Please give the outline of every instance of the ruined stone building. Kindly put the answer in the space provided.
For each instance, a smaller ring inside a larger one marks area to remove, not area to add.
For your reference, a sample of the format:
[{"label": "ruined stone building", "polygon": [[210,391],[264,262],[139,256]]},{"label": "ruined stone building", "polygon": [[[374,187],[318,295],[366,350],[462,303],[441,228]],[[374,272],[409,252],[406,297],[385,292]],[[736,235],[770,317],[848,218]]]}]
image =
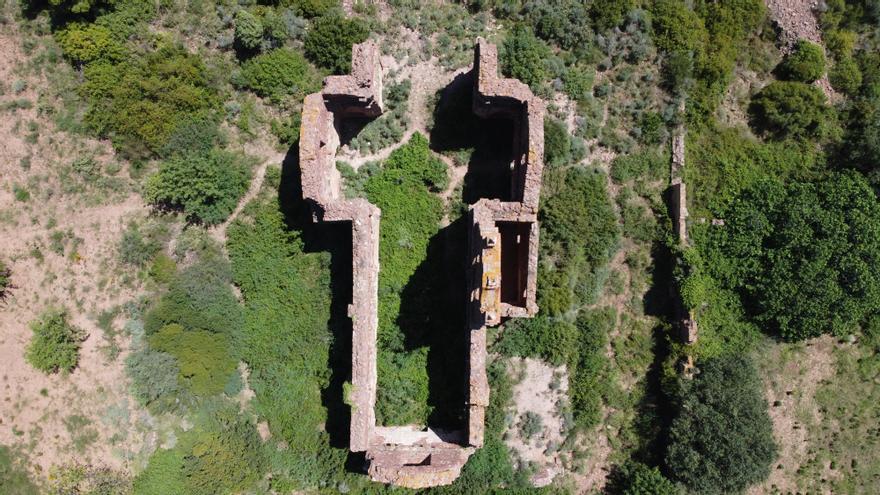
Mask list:
[{"label": "ruined stone building", "polygon": [[376,420],[378,298],[380,209],[364,199],[346,199],[341,191],[341,177],[335,166],[335,156],[340,143],[339,124],[347,118],[377,117],[383,112],[381,71],[377,46],[372,41],[353,46],[352,75],[326,77],[322,91],[305,97],[302,119],[300,153],[303,197],[311,206],[315,222],[350,222],[352,231],[353,289],[348,314],[352,321],[352,372],[350,450],[366,453],[371,478],[377,481],[415,488],[453,483],[470,455],[483,444],[485,409],[490,401],[486,367],[486,329],[508,318],[533,316],[537,312],[536,293],[538,242],[537,214],[543,164],[543,138],[544,104],[521,81],[499,77],[496,47],[479,38],[475,46],[473,110],[479,117],[508,119],[512,123],[514,157],[510,165],[509,193],[502,199],[481,199],[469,208],[468,221],[468,287],[467,327],[469,347],[466,431],[445,431],[407,426],[378,426]]}]

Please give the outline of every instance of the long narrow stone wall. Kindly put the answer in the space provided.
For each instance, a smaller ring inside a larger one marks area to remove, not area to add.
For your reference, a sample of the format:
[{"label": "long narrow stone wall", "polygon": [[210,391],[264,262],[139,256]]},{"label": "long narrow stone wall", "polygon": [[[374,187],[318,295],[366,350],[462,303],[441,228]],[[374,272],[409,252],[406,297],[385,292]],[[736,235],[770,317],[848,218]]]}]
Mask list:
[{"label": "long narrow stone wall", "polygon": [[[377,378],[378,260],[380,210],[364,199],[346,200],[341,192],[341,177],[335,167],[341,122],[348,117],[375,117],[382,113],[382,82],[377,48],[372,41],[353,46],[352,75],[326,77],[323,91],[307,96],[304,103],[300,143],[300,161],[304,199],[310,203],[315,222],[350,222],[352,230],[353,288],[348,314],[352,321],[352,370],[350,450],[365,453],[373,480],[413,488],[452,484],[475,449],[483,445],[485,410],[490,399],[486,368],[486,329],[509,317],[531,317],[538,311],[535,299],[538,246],[537,211],[542,174],[544,105],[522,82],[498,77],[496,47],[479,38],[475,50],[474,112],[481,116],[499,116],[513,121],[515,157],[511,166],[511,201],[481,200],[470,208],[468,287],[467,327],[469,347],[468,372],[468,431],[423,430],[414,426],[386,427],[376,426],[375,409]],[[511,300],[503,299],[502,245],[510,246],[516,263],[515,290]]]}]

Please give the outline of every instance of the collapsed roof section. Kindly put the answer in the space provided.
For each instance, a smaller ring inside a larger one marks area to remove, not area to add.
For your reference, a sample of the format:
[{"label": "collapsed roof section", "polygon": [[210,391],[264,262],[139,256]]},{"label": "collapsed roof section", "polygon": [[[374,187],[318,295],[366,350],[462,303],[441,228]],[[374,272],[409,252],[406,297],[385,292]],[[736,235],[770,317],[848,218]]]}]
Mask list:
[{"label": "collapsed roof section", "polygon": [[353,289],[348,314],[352,321],[352,356],[350,450],[365,453],[370,462],[369,473],[373,480],[413,488],[452,484],[473,451],[483,445],[485,411],[490,397],[486,369],[486,329],[510,317],[531,317],[538,311],[535,299],[538,246],[537,211],[542,174],[544,104],[520,81],[498,77],[497,47],[479,38],[475,48],[474,72],[475,76],[473,112],[482,117],[508,118],[514,124],[514,158],[511,164],[510,201],[480,199],[469,211],[468,287],[467,327],[469,347],[468,372],[467,431],[449,431],[411,426],[385,427],[376,425],[377,351],[380,210],[365,199],[346,199],[341,192],[341,177],[335,166],[335,156],[340,143],[339,129],[346,118],[375,117],[383,113],[382,82],[377,46],[371,41],[353,46],[352,75],[326,77],[323,90],[305,97],[300,140],[300,161],[304,199],[310,203],[315,222],[350,222],[352,227]]}]

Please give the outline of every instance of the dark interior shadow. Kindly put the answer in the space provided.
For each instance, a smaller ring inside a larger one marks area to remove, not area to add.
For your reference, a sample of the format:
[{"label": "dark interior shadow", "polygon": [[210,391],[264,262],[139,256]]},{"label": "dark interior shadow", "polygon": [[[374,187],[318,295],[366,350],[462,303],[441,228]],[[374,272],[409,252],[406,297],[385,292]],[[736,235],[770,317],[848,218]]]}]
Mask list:
[{"label": "dark interior shadow", "polygon": [[436,152],[465,151],[469,152],[468,169],[464,179],[462,195],[465,203],[473,204],[482,198],[509,200],[512,195],[510,188],[512,172],[510,166],[513,156],[513,140],[514,124],[509,118],[482,118],[473,113],[474,78],[473,71],[457,75],[453,81],[439,92],[439,99],[433,113],[434,125],[431,131],[430,147]]},{"label": "dark interior shadow", "polygon": [[404,346],[408,351],[427,346],[428,404],[431,409],[428,419],[429,426],[453,429],[462,429],[465,421],[467,345],[465,324],[466,294],[465,274],[467,233],[465,220],[461,218],[436,233],[429,242],[426,258],[418,267],[401,293],[401,308],[396,322],[405,334]]}]

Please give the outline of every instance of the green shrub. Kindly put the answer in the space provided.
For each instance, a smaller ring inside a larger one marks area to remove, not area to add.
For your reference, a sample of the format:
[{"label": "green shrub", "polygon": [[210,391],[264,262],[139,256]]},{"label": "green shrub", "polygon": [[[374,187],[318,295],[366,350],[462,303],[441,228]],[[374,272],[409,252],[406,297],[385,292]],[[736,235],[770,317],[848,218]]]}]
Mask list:
[{"label": "green shrub", "polygon": [[518,79],[534,88],[548,78],[545,69],[545,61],[550,53],[546,45],[535,37],[531,30],[518,24],[508,35],[503,42],[500,53],[500,60],[503,73],[507,76]]},{"label": "green shrub", "polygon": [[38,495],[40,492],[38,485],[30,479],[26,464],[26,458],[17,451],[4,445],[0,445],[0,492],[19,495]]},{"label": "green shrub", "polygon": [[577,102],[585,102],[589,100],[592,95],[594,80],[594,73],[586,69],[579,66],[574,66],[567,69],[563,74],[562,80],[563,84],[563,89],[568,97]]},{"label": "green shrub", "polygon": [[230,356],[230,343],[227,335],[201,330],[185,330],[180,324],[169,324],[150,337],[149,342],[152,349],[169,354],[177,358],[179,369],[178,377],[180,382],[197,396],[206,397],[222,393],[236,367],[236,361]]},{"label": "green shrub", "polygon": [[544,161],[547,166],[559,166],[567,164],[570,158],[570,142],[568,129],[564,123],[551,118],[545,118],[544,125]]},{"label": "green shrub", "polygon": [[237,404],[216,402],[208,404],[197,416],[193,428],[183,433],[173,449],[156,451],[151,457],[148,466],[134,481],[134,493],[148,495],[210,495],[249,492],[263,475],[268,463],[256,428],[239,414]]},{"label": "green shrub", "polygon": [[11,271],[4,262],[0,261],[0,300],[2,300],[6,295],[11,286]]},{"label": "green shrub", "polygon": [[363,42],[367,39],[369,32],[365,24],[357,19],[349,19],[336,14],[329,14],[314,20],[304,40],[304,47],[305,55],[315,64],[337,74],[347,74],[351,69],[352,45]]},{"label": "green shrub", "polygon": [[[245,210],[240,218],[229,227],[227,244],[236,284],[240,287],[244,301],[244,321],[239,349],[250,370],[249,383],[256,394],[251,403],[260,420],[267,422],[274,438],[290,445],[277,462],[284,468],[276,474],[276,482],[291,489],[305,489],[334,478],[343,472],[348,449],[331,447],[327,430],[328,410],[323,401],[324,390],[329,386],[328,363],[330,359],[330,344],[334,339],[334,331],[345,332],[331,316],[330,257],[328,253],[306,253],[300,231],[289,229],[276,195],[268,198],[267,190]],[[274,192],[280,180],[277,169],[267,171],[266,185]]]},{"label": "green shrub", "polygon": [[194,154],[183,156],[175,156],[163,162],[160,166],[159,171],[148,179],[145,188],[144,196],[147,201],[156,205],[184,210],[190,221],[212,224],[221,223],[232,213],[241,197],[247,190],[250,179],[250,169],[245,156],[218,150],[213,150],[205,154]]},{"label": "green shrub", "polygon": [[503,336],[495,350],[505,355],[540,358],[555,366],[562,366],[572,361],[572,352],[577,352],[578,338],[578,330],[575,325],[566,320],[540,315],[534,318],[512,320],[505,325]]},{"label": "green shrub", "polygon": [[316,91],[319,87],[319,79],[315,70],[298,51],[287,48],[280,48],[270,52],[251,58],[242,65],[241,78],[244,86],[261,96],[268,97],[274,100],[278,100],[287,95],[293,95],[297,98],[301,98],[307,94]]},{"label": "green shrub", "polygon": [[[846,154],[854,165],[875,175],[880,163],[880,91],[868,91],[866,94],[856,99],[852,107],[843,145]],[[871,179],[876,182],[877,178]]]},{"label": "green shrub", "polygon": [[682,492],[677,488],[675,484],[665,477],[658,468],[635,462],[630,462],[622,468],[620,485],[622,495],[678,495]]},{"label": "green shrub", "polygon": [[83,72],[85,82],[79,89],[89,104],[85,119],[86,124],[101,137],[109,137],[118,151],[128,158],[143,159],[155,156],[164,148],[173,132],[187,119],[208,117],[212,119],[219,107],[219,99],[201,57],[188,53],[183,47],[162,42],[155,49],[140,56],[131,56],[117,64],[99,61],[87,65]]},{"label": "green shrub", "polygon": [[610,171],[610,176],[616,183],[623,183],[633,180],[658,181],[663,179],[668,172],[669,162],[669,157],[663,153],[658,149],[647,149],[636,153],[618,156],[612,161]]},{"label": "green shrub", "polygon": [[161,156],[166,158],[176,155],[182,155],[194,153],[205,154],[217,145],[225,145],[225,139],[215,118],[211,118],[204,116],[195,116],[181,119],[171,132],[166,143],[159,152]]},{"label": "green shrub", "polygon": [[35,368],[45,373],[68,372],[72,371],[78,364],[81,342],[87,337],[82,330],[68,323],[67,311],[60,309],[49,309],[42,312],[38,318],[30,323],[30,327],[34,335],[26,349],[26,360]]},{"label": "green shrub", "polygon": [[150,411],[156,414],[174,411],[178,407],[181,394],[181,389],[178,376],[181,372],[177,360],[172,354],[145,349],[141,349],[134,352],[127,357],[125,362],[127,375],[131,380],[131,388],[132,394],[142,406],[148,407]]},{"label": "green shrub", "polygon": [[776,81],[765,87],[753,97],[749,107],[750,121],[753,127],[765,134],[778,139],[789,137],[804,139],[822,137],[827,126],[826,121],[831,115],[823,92],[817,87],[800,82]]},{"label": "green shrub", "polygon": [[278,4],[293,6],[297,12],[308,18],[322,16],[331,12],[339,7],[339,0],[278,0]]},{"label": "green shrub", "polygon": [[852,332],[864,318],[880,309],[880,278],[872,268],[880,259],[880,239],[872,234],[880,227],[880,206],[868,182],[857,173],[837,174],[816,183],[793,182],[786,186],[777,181],[764,180],[749,189],[724,212],[725,228],[711,230],[705,252],[711,272],[724,286],[740,290],[749,303],[748,308],[757,322],[765,328],[777,332],[786,340],[799,340],[829,333],[840,336]]},{"label": "green shrub", "polygon": [[159,252],[154,258],[148,272],[151,278],[158,283],[163,284],[171,282],[177,271],[177,264],[174,259],[163,252]]},{"label": "green shrub", "polygon": [[722,493],[739,492],[769,476],[771,465],[777,456],[772,426],[763,392],[763,385],[752,363],[742,355],[709,360],[698,364],[700,371],[693,380],[682,380],[678,411],[669,428],[669,443],[665,458],[666,464],[673,479],[682,482],[691,490],[702,493]]},{"label": "green shrub", "polygon": [[689,9],[685,3],[677,0],[659,0],[654,2],[651,11],[652,16],[653,40],[659,49],[669,52],[688,52],[701,53],[708,40],[708,34],[702,18],[693,11]]},{"label": "green shrub", "polygon": [[230,287],[231,279],[230,265],[215,248],[200,253],[196,262],[182,270],[174,277],[166,292],[147,313],[145,317],[145,330],[148,335],[158,332],[162,327],[171,324],[179,324],[189,330],[203,330],[226,335],[235,340],[242,325],[241,309]]},{"label": "green shrub", "polygon": [[122,262],[133,266],[140,267],[155,256],[155,255],[161,248],[160,244],[155,240],[143,235],[140,228],[136,223],[130,223],[122,235],[118,246],[119,257]]},{"label": "green shrub", "polygon": [[822,48],[818,45],[805,40],[799,40],[793,51],[785,57],[780,67],[780,75],[789,80],[805,83],[811,83],[821,78],[825,72],[825,56]]},{"label": "green shrub", "polygon": [[606,352],[610,334],[614,329],[616,322],[616,311],[611,306],[599,309],[583,310],[578,316],[575,323],[578,332],[577,351],[572,358],[569,369],[573,370],[569,382],[569,394],[576,425],[583,429],[589,429],[600,423],[602,416],[602,398],[607,396],[609,387],[613,385],[607,371],[609,364]]},{"label": "green shrub", "polygon": [[846,57],[838,60],[831,69],[829,73],[829,79],[832,86],[837,90],[849,95],[855,95],[858,91],[862,83],[862,75],[857,63],[850,57]]},{"label": "green shrub", "polygon": [[556,44],[565,49],[581,49],[592,39],[593,31],[590,25],[590,18],[588,9],[583,2],[575,1],[561,1],[557,2],[532,2],[527,7],[527,19],[537,35],[543,39]]},{"label": "green shrub", "polygon": [[236,13],[234,23],[234,39],[237,44],[247,50],[256,50],[260,48],[263,38],[263,26],[258,17],[246,10],[242,9]]},{"label": "green shrub", "polygon": [[[600,271],[606,265],[617,246],[619,235],[618,221],[608,197],[604,175],[596,171],[574,168],[545,171],[543,195],[539,216],[541,228],[541,247],[538,284],[538,305],[550,316],[558,315],[578,306],[594,300],[603,282]],[[591,215],[583,215],[582,211],[590,211]]]},{"label": "green shrub", "polygon": [[95,24],[72,23],[56,33],[56,37],[65,55],[74,62],[80,65],[100,60],[113,63],[123,60],[127,55],[124,46],[115,39],[112,32],[106,27]]}]

